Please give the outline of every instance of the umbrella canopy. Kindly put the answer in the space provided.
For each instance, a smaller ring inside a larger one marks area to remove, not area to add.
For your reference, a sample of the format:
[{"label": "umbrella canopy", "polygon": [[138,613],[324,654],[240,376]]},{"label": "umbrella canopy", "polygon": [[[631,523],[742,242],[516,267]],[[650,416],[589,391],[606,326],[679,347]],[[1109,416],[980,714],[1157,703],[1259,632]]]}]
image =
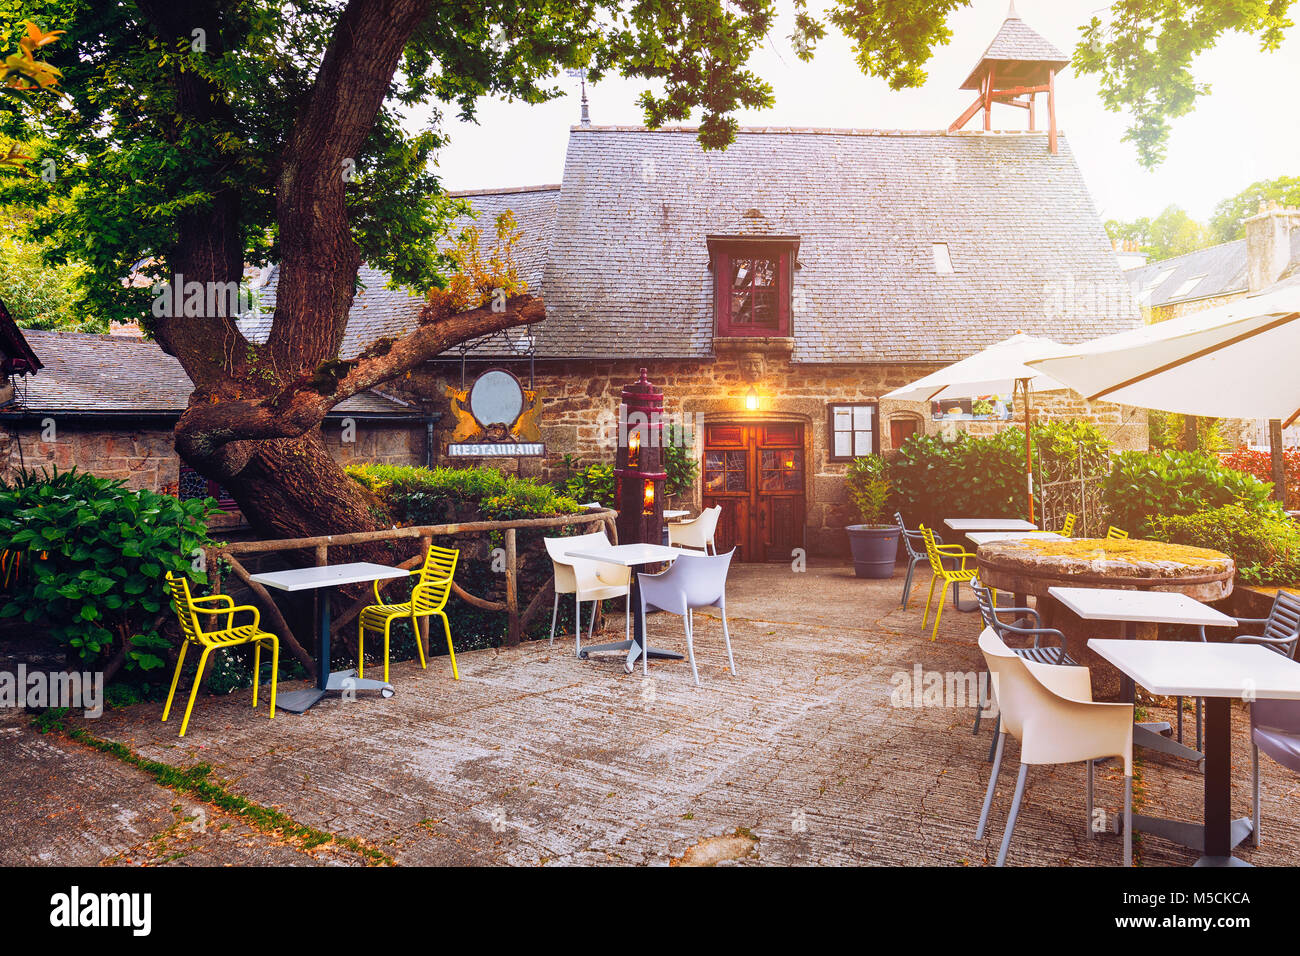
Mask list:
[{"label": "umbrella canopy", "polygon": [[966,398],[997,394],[1006,395],[1013,393],[1018,382],[1028,381],[1031,387],[1039,391],[1067,388],[1040,369],[1027,366],[1028,361],[1065,353],[1067,348],[1049,339],[1019,333],[965,359],[882,396],[891,400],[928,402],[954,398]]},{"label": "umbrella canopy", "polygon": [[1089,398],[1195,416],[1282,420],[1288,424],[1300,415],[1300,375],[1296,375],[1296,356],[1300,354],[1300,276],[1224,306],[1105,337],[1069,349],[1065,354],[1030,359],[1027,363]]},{"label": "umbrella canopy", "polygon": [[1026,514],[1034,521],[1032,465],[1032,440],[1030,428],[1030,390],[1049,391],[1068,387],[1040,370],[1029,366],[1028,362],[1068,351],[1065,347],[1049,339],[1018,333],[971,356],[883,396],[891,400],[928,402],[949,399],[1014,394],[1019,388],[1023,393],[1027,502]]}]

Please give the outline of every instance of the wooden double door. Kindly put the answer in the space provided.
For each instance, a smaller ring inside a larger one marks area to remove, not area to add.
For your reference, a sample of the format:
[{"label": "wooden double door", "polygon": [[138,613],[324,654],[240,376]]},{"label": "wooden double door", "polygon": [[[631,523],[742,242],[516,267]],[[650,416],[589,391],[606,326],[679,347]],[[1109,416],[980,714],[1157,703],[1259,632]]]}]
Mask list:
[{"label": "wooden double door", "polygon": [[704,426],[703,499],[704,507],[722,506],[715,542],[720,553],[738,547],[737,559],[746,562],[790,561],[794,549],[804,547],[806,500],[806,468],[803,424],[782,422],[763,422],[740,424],[711,424]]}]

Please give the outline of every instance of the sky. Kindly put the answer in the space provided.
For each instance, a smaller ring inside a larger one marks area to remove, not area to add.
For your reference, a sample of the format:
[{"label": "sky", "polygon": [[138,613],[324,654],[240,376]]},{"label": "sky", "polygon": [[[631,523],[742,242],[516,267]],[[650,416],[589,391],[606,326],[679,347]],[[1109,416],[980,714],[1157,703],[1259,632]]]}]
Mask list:
[{"label": "sky", "polygon": [[[1300,85],[1300,30],[1297,26],[1275,53],[1263,53],[1255,39],[1229,34],[1193,65],[1197,80],[1213,86],[1192,114],[1174,121],[1166,161],[1151,172],[1139,166],[1133,146],[1123,140],[1127,117],[1102,107],[1095,77],[1077,77],[1070,69],[1057,80],[1058,123],[1070,142],[1103,219],[1154,216],[1172,203],[1207,221],[1216,203],[1261,179],[1300,174],[1300,117],[1288,102]],[[958,89],[1005,19],[1008,0],[976,0],[951,16],[952,41],[936,50],[927,66],[929,77],[923,88],[893,93],[884,81],[863,76],[853,61],[849,44],[830,26],[813,62],[804,65],[789,50],[790,14],[785,8],[767,44],[756,53],[751,66],[774,87],[775,104],[770,110],[738,112],[741,126],[847,127],[893,129],[946,129],[974,97]],[[560,183],[570,124],[580,121],[578,79],[559,78],[568,95],[540,106],[489,99],[480,104],[478,125],[448,120],[451,141],[438,158],[445,189],[456,190]],[[1023,21],[1069,55],[1085,22],[1106,7],[1104,0],[1017,0],[1016,8]],[[644,117],[634,102],[643,82],[610,77],[587,89],[593,125],[641,125]],[[994,128],[1024,128],[1024,111],[1003,107],[994,111]],[[1045,97],[1039,96],[1039,123],[1045,121]]]}]

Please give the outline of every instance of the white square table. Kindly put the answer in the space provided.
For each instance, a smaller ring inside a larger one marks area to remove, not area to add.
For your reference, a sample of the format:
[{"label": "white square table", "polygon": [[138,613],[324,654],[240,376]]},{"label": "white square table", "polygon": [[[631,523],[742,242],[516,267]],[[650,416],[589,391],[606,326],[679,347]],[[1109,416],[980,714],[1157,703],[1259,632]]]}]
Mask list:
[{"label": "white square table", "polygon": [[644,621],[640,611],[640,588],[637,568],[647,565],[674,561],[684,552],[680,549],[645,543],[634,543],[589,550],[566,552],[567,557],[581,558],[631,568],[629,599],[633,612],[633,640],[584,647],[579,656],[585,659],[590,652],[615,651],[628,651],[624,670],[631,674],[633,664],[642,656],[643,650],[647,658],[682,660],[684,656],[678,653],[645,646]]},{"label": "white square table", "polygon": [[689,510],[669,509],[662,512],[664,520],[669,522],[689,516],[691,512]]},{"label": "white square table", "polygon": [[1143,829],[1203,852],[1196,866],[1235,866],[1248,865],[1232,855],[1232,849],[1252,832],[1251,818],[1231,819],[1230,771],[1231,767],[1231,699],[1300,699],[1300,664],[1262,646],[1251,644],[1091,639],[1087,646],[1135,681],[1156,694],[1205,697],[1206,727],[1205,735],[1204,822],[1200,825],[1134,815],[1134,829]]},{"label": "white square table", "polygon": [[1022,540],[1068,540],[1056,532],[1044,531],[973,531],[966,534],[967,538],[977,546],[988,543]]},{"label": "white square table", "polygon": [[288,592],[314,590],[319,628],[317,655],[317,688],[290,692],[278,695],[277,706],[290,712],[303,713],[322,699],[329,690],[379,690],[386,698],[394,693],[392,685],[382,681],[357,678],[354,670],[330,672],[330,598],[332,588],[342,585],[409,577],[410,571],[365,561],[338,565],[317,566],[250,575],[250,580],[269,587]]},{"label": "white square table", "polygon": [[[1049,594],[1082,619],[1116,622],[1123,622],[1126,640],[1135,640],[1137,623],[1161,623],[1224,627],[1236,627],[1235,619],[1182,593],[1095,588],[1056,587],[1049,588]],[[1200,752],[1164,735],[1162,731],[1170,727],[1166,722],[1136,724],[1134,734],[1134,744],[1197,762],[1205,759]],[[1124,696],[1132,703],[1135,693],[1134,681],[1125,673]]]},{"label": "white square table", "polygon": [[1024,519],[1006,518],[950,518],[944,520],[944,524],[951,530],[959,532],[1002,531],[1034,531],[1039,530],[1035,524]]}]

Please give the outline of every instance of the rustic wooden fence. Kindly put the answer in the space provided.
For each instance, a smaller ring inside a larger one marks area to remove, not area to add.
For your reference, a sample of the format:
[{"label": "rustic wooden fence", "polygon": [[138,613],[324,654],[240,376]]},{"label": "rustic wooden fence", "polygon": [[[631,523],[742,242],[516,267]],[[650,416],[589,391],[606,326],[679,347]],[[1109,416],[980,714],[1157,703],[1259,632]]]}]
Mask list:
[{"label": "rustic wooden fence", "polygon": [[[285,647],[315,675],[315,662],[311,653],[297,640],[277,604],[265,587],[253,580],[240,558],[294,550],[313,551],[316,567],[329,565],[329,548],[353,547],[418,538],[418,552],[396,566],[407,570],[420,566],[433,539],[488,532],[502,532],[504,540],[505,601],[494,601],[468,593],[453,579],[453,592],[471,605],[490,611],[505,612],[508,617],[507,645],[518,645],[527,626],[552,594],[553,578],[535,594],[521,613],[519,605],[517,531],[604,524],[611,541],[617,545],[616,512],[606,509],[575,515],[505,521],[480,521],[435,525],[399,527],[385,530],[306,538],[237,542],[211,547],[206,556],[214,593],[222,593],[223,582],[222,561],[229,565],[231,573],[257,596],[275,632],[282,637]],[[356,619],[362,608],[374,601],[369,592],[331,618],[331,639],[337,639]],[[428,646],[428,618],[422,620],[418,639]]]}]

